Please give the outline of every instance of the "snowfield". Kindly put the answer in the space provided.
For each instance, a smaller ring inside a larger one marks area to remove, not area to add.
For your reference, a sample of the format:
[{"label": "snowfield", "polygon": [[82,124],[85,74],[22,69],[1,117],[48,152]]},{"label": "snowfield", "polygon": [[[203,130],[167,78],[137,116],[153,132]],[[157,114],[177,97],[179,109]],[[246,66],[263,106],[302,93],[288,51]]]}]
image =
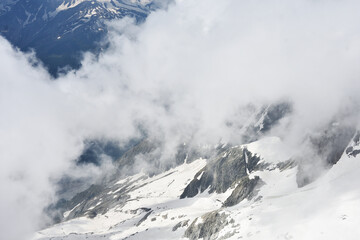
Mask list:
[{"label": "snowfield", "polygon": [[[343,155],[339,162],[326,172],[316,181],[302,188],[298,188],[296,181],[297,167],[287,168],[282,170],[274,167],[276,163],[288,160],[290,156],[283,152],[279,152],[282,148],[282,141],[274,136],[243,146],[261,156],[261,163],[270,163],[268,168],[250,173],[250,179],[258,175],[265,183],[253,200],[245,200],[232,207],[224,208],[223,203],[234,189],[230,189],[222,194],[204,192],[192,198],[179,199],[180,194],[195,175],[205,166],[207,161],[203,159],[199,159],[191,163],[186,163],[161,174],[151,177],[147,177],[141,173],[119,181],[115,184],[121,184],[128,181],[134,181],[133,186],[134,190],[124,206],[111,209],[105,214],[99,215],[92,219],[86,217],[76,218],[39,231],[33,239],[67,239],[71,240],[80,239],[184,239],[185,231],[195,219],[197,225],[204,222],[201,216],[212,211],[217,210],[225,214],[228,222],[213,239],[327,239],[357,239],[360,235],[360,176],[358,172],[360,168],[360,158]],[[117,197],[120,191],[114,191],[107,194]]]}]

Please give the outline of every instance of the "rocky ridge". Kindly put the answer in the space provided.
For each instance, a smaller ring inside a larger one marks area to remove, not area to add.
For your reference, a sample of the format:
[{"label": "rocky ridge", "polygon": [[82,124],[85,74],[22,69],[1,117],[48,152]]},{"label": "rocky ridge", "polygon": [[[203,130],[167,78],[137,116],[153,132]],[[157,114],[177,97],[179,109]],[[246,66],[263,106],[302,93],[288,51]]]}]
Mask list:
[{"label": "rocky ridge", "polygon": [[106,20],[119,19],[126,17],[130,17],[139,23],[145,20],[149,12],[158,7],[150,1],[108,0],[21,0],[12,0],[0,3],[0,34],[23,51],[27,51],[34,49],[38,58],[42,61],[49,70],[52,75],[56,76],[59,69],[69,66],[72,68],[76,68],[80,67],[80,61],[82,57],[82,52],[89,51],[96,53],[106,46],[100,43],[106,34],[107,30]]}]

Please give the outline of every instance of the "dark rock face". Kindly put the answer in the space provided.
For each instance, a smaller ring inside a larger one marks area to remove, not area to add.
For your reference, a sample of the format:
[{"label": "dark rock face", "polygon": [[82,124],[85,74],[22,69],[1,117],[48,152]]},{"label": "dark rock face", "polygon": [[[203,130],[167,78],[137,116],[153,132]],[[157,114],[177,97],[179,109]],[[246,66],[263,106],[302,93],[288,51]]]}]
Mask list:
[{"label": "dark rock face", "polygon": [[315,180],[323,173],[324,169],[330,168],[337,163],[345,151],[346,147],[348,146],[356,131],[355,127],[346,123],[338,123],[334,124],[331,124],[323,130],[318,133],[313,135],[308,138],[309,153],[303,153],[301,157],[298,157],[298,164],[297,183],[300,188],[310,183]]},{"label": "dark rock face", "polygon": [[247,149],[244,149],[235,147],[229,149],[225,151],[219,155],[214,159],[203,169],[198,172],[190,183],[185,189],[180,198],[193,197],[199,193],[209,189],[209,193],[215,192],[220,193],[224,192],[231,187],[234,187],[242,178],[248,176],[247,171],[252,171],[257,164],[259,162],[260,158],[251,154]]},{"label": "dark rock face", "polygon": [[172,229],[172,231],[176,231],[178,228],[183,227],[189,226],[188,225],[188,224],[190,220],[189,219],[187,220],[181,221],[175,225]]},{"label": "dark rock face", "polygon": [[255,196],[257,195],[258,191],[258,189],[265,183],[257,176],[256,175],[254,179],[250,179],[247,177],[242,178],[237,186],[231,194],[225,201],[224,203],[224,207],[228,207],[233,206],[239,203],[243,200],[246,199],[250,200]]},{"label": "dark rock face", "polygon": [[207,240],[216,239],[218,235],[218,234],[221,230],[222,229],[230,223],[227,219],[227,215],[225,213],[221,213],[219,212],[221,211],[217,210],[206,214],[201,217],[203,221],[201,222],[203,223],[196,224],[198,218],[195,219],[188,228],[185,232],[184,236],[192,240],[202,239]]},{"label": "dark rock face", "polygon": [[[86,216],[90,218],[94,217],[98,214],[104,214],[111,208],[115,207],[121,208],[126,202],[130,197],[127,192],[134,190],[128,187],[134,183],[129,181],[121,184],[115,184],[115,181],[108,185],[113,187],[106,187],[106,185],[93,185],[86,190],[75,195],[72,199],[68,200],[61,199],[57,204],[58,205],[53,206],[48,210],[52,215],[57,214],[56,216],[51,216],[58,222],[68,220],[79,217]],[[72,210],[67,216],[62,216],[62,213]],[[113,194],[109,194],[109,192],[116,192],[116,198]],[[151,209],[142,209],[147,212]]]},{"label": "dark rock face", "polygon": [[102,46],[99,43],[105,35],[108,29],[103,20],[119,19],[126,16],[134,18],[136,22],[142,22],[147,16],[150,11],[154,8],[154,4],[143,5],[125,0],[115,0],[111,3],[104,3],[97,1],[84,1],[75,6],[74,1],[66,0],[20,0],[10,1],[6,0],[7,3],[0,8],[0,34],[10,41],[14,45],[24,51],[31,49],[35,49],[38,58],[42,60],[49,69],[50,73],[56,75],[58,69],[67,66],[74,68],[80,67],[81,53],[85,51],[91,51],[98,52]]},{"label": "dark rock face", "polygon": [[350,156],[355,157],[360,153],[360,150],[356,149],[355,151],[353,148],[354,147],[350,147],[346,149],[346,154]]},{"label": "dark rock face", "polygon": [[281,119],[292,112],[292,107],[290,103],[286,102],[280,102],[282,103],[274,104],[270,105],[266,110],[266,113],[262,122],[262,128],[259,130],[264,133],[268,132],[272,127],[278,123],[280,119]]},{"label": "dark rock face", "polygon": [[264,106],[257,112],[253,123],[245,127],[243,135],[243,140],[245,143],[254,141],[258,140],[261,136],[265,134],[280,122],[280,120],[289,115],[293,111],[292,104],[288,102],[282,102]]},{"label": "dark rock face", "polygon": [[[69,200],[61,199],[54,205],[49,206],[46,212],[51,216],[55,223],[60,222],[66,219],[71,219],[76,217],[87,216],[91,218],[95,217],[98,213],[103,212],[98,209],[94,209],[90,211],[86,210],[92,205],[95,205],[101,194],[104,190],[104,186],[100,185],[92,185],[87,189],[77,194]],[[64,217],[62,213],[72,209],[75,208],[68,216]]]},{"label": "dark rock face", "polygon": [[152,211],[149,210],[140,220],[136,225],[136,226],[140,226],[141,224],[142,223],[147,219],[152,212]]},{"label": "dark rock face", "polygon": [[283,171],[287,169],[293,168],[293,167],[297,166],[297,163],[293,160],[287,160],[289,161],[281,162],[276,164],[276,168],[277,168],[281,171]]},{"label": "dark rock face", "polygon": [[349,146],[346,150],[346,154],[349,156],[356,157],[360,152],[360,150],[359,149],[355,149],[356,146],[357,148],[360,144],[360,132],[358,131],[357,131],[352,141],[352,146]]}]

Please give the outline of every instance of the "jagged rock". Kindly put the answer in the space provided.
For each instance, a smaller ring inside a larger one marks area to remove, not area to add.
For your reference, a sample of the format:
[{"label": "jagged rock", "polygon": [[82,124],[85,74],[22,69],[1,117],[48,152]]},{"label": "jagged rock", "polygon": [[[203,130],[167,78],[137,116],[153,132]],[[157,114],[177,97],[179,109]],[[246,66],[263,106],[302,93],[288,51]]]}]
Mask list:
[{"label": "jagged rock", "polygon": [[288,102],[278,102],[280,103],[269,104],[271,105],[261,107],[257,112],[254,121],[249,125],[245,127],[243,135],[243,142],[250,142],[258,140],[262,136],[279,123],[279,121],[291,113],[293,110],[292,104]]},{"label": "jagged rock", "polygon": [[[58,205],[53,208],[57,210],[56,213],[58,213],[54,217],[58,222],[84,216],[90,217],[95,216],[98,214],[105,214],[110,208],[117,207],[121,208],[130,198],[128,192],[134,190],[129,187],[135,182],[127,181],[121,184],[116,184],[116,182],[113,182],[109,185],[114,187],[109,188],[104,185],[93,185],[88,189],[76,195],[70,200],[61,200]],[[150,208],[141,208],[140,210],[147,212],[151,210]],[[62,216],[62,212],[63,213],[67,211],[70,211],[66,216]],[[107,193],[116,191],[116,196]],[[61,214],[60,216],[59,211]]]},{"label": "jagged rock", "polygon": [[200,219],[197,218],[194,220],[185,232],[184,236],[190,239],[191,240],[195,240],[200,239],[209,240],[216,239],[218,235],[218,234],[225,226],[229,224],[229,222],[227,219],[228,216],[224,213],[220,213],[220,209],[212,212],[204,214],[201,218],[202,221],[199,223],[196,222]]},{"label": "jagged rock", "polygon": [[124,189],[123,192],[119,191],[119,195],[117,198],[113,198],[113,196],[107,194],[110,188],[104,188],[104,186],[98,185],[93,185],[88,189],[78,194],[70,200],[65,203],[62,212],[71,210],[67,216],[64,216],[63,220],[67,220],[78,217],[86,216],[90,218],[94,217],[98,214],[103,214],[107,212],[111,208],[115,206],[120,206],[124,204],[130,197]]},{"label": "jagged rock", "polygon": [[172,231],[176,231],[178,228],[188,226],[188,224],[190,220],[188,219],[189,220],[185,220],[178,223],[172,228]]},{"label": "jagged rock", "polygon": [[286,116],[288,114],[292,112],[292,105],[288,102],[281,102],[276,104],[272,104],[267,108],[266,113],[262,122],[262,127],[260,130],[263,134],[267,132],[275,125],[279,122],[279,120]]},{"label": "jagged rock", "polygon": [[232,186],[233,186],[241,179],[246,176],[247,176],[247,172],[251,172],[255,167],[258,162],[259,162],[260,158],[251,154],[247,149],[237,147],[233,147],[225,151],[219,155],[205,167],[196,174],[194,178],[185,189],[179,198],[193,197],[199,193],[199,191],[202,192],[209,188],[209,193],[215,192],[222,193]]},{"label": "jagged rock", "polygon": [[172,229],[172,231],[176,231],[177,229],[181,227],[182,222],[180,222],[176,224]]},{"label": "jagged rock", "polygon": [[233,191],[230,196],[226,199],[224,203],[224,207],[228,207],[233,206],[239,203],[246,198],[250,200],[255,196],[257,195],[259,187],[263,185],[265,183],[257,176],[256,175],[253,179],[249,179],[247,176],[242,178],[237,186]]},{"label": "jagged rock", "polygon": [[143,218],[139,219],[141,220],[135,225],[138,226],[148,218],[148,216],[153,212],[151,211],[150,211],[146,213]]},{"label": "jagged rock", "polygon": [[355,149],[355,151],[353,147],[348,147],[346,150],[346,154],[349,156],[356,157],[360,152],[360,150],[359,149]]},{"label": "jagged rock", "polygon": [[349,156],[355,157],[360,153],[360,149],[355,149],[356,146],[357,148],[360,144],[360,132],[358,131],[357,131],[352,141],[352,146],[349,146],[346,150],[346,154]]},{"label": "jagged rock", "polygon": [[297,164],[294,160],[287,160],[289,161],[281,162],[280,162],[276,164],[276,168],[277,168],[281,171],[283,171],[294,167],[298,165]]}]

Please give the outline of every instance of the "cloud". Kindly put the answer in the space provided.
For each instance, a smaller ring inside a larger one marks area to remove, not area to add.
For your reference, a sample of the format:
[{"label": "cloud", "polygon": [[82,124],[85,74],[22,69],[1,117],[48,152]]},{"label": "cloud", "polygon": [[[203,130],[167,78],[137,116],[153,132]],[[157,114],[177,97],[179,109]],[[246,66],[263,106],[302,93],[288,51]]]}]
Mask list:
[{"label": "cloud", "polygon": [[[136,26],[128,19],[109,23],[112,30],[108,37],[111,47],[97,58],[87,53],[81,69],[52,80],[41,66],[34,66],[34,57],[13,49],[4,39],[0,39],[0,153],[1,229],[0,238],[13,239],[24,239],[41,224],[42,210],[53,196],[54,190],[49,180],[61,177],[81,153],[86,139],[107,138],[125,143],[132,138],[140,135],[139,126],[146,131],[148,135],[164,142],[164,158],[171,158],[175,146],[181,142],[190,140],[203,144],[213,144],[219,141],[241,141],[240,131],[225,125],[229,118],[233,121],[243,121],[243,106],[252,103],[259,106],[285,99],[294,103],[294,112],[291,118],[291,127],[286,129],[286,135],[281,127],[275,131],[285,137],[295,146],[303,139],[305,134],[330,120],[345,106],[358,106],[359,100],[357,92],[359,88],[360,36],[360,3],[356,1],[294,1],[276,0],[272,1],[200,0],[178,0],[166,10],[159,10],[150,15],[144,24]],[[350,107],[353,114],[357,114],[357,108]]]}]

